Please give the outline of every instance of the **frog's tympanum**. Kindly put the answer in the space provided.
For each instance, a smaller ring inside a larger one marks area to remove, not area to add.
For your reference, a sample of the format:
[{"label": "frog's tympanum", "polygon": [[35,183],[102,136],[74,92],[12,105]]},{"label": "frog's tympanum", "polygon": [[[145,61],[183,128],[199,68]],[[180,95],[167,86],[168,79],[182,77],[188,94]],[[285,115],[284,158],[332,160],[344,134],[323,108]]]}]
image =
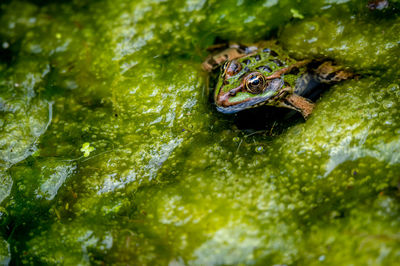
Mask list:
[{"label": "frog's tympanum", "polygon": [[297,61],[291,58],[278,46],[272,42],[263,42],[252,46],[234,45],[214,55],[209,56],[203,64],[203,69],[210,72],[219,70],[218,78],[214,92],[214,100],[218,111],[225,113],[235,113],[247,109],[265,105],[288,108],[300,112],[306,119],[312,112],[314,104],[311,100],[319,84],[331,84],[353,77],[352,73],[328,60],[305,60]]}]

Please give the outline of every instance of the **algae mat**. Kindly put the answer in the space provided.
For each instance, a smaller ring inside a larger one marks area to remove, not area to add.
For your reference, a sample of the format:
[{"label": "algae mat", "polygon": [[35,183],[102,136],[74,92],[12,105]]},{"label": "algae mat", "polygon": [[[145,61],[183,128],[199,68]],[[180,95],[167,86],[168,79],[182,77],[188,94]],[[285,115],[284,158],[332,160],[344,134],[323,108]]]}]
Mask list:
[{"label": "algae mat", "polygon": [[[2,264],[79,265],[113,264],[118,265],[275,265],[393,265],[400,260],[400,218],[399,193],[400,169],[400,1],[391,0],[388,8],[369,10],[366,1],[333,0],[279,1],[212,0],[140,1],[113,0],[93,1],[7,1],[0,4],[0,215],[1,222],[0,259]],[[286,125],[278,132],[273,129],[250,132],[237,127],[234,117],[218,114],[209,100],[205,74],[201,69],[201,62],[207,55],[206,48],[218,41],[239,41],[249,43],[272,37],[295,58],[330,58],[354,70],[361,77],[335,86],[323,95],[310,119]]]}]

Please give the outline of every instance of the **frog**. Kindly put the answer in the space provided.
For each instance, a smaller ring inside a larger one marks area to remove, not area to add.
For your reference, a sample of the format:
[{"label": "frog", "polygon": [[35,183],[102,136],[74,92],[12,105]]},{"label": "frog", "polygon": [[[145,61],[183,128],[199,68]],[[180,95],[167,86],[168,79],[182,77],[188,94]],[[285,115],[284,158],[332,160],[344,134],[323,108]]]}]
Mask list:
[{"label": "frog", "polygon": [[227,114],[233,114],[245,110],[262,106],[272,106],[294,110],[299,113],[307,120],[313,112],[315,105],[313,101],[316,95],[320,95],[319,88],[323,85],[331,85],[355,77],[354,73],[342,66],[337,65],[334,61],[327,59],[307,59],[297,60],[289,56],[287,52],[274,41],[265,41],[254,44],[246,45],[236,43],[227,45],[223,44],[210,47],[209,51],[219,51],[208,56],[202,65],[203,69],[208,72],[217,72],[217,77],[213,95],[214,102],[218,111]]}]

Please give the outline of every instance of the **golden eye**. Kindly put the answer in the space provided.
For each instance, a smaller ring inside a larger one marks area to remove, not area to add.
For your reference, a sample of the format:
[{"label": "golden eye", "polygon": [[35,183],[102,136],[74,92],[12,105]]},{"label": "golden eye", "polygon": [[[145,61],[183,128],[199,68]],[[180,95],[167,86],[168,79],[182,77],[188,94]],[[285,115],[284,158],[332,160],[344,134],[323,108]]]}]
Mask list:
[{"label": "golden eye", "polygon": [[242,67],[242,65],[238,62],[235,60],[231,60],[226,62],[223,67],[224,73],[225,78],[229,78],[229,77],[233,76],[241,71]]},{"label": "golden eye", "polygon": [[261,73],[257,72],[253,72],[246,77],[245,84],[247,91],[254,94],[258,94],[263,92],[267,85],[267,82],[265,78]]}]

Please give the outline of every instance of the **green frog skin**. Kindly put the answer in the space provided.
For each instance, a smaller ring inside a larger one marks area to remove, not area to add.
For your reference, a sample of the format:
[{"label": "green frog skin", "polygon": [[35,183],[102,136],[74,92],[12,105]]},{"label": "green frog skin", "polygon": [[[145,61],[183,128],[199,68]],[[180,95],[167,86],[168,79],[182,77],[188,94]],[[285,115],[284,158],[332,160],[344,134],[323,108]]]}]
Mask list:
[{"label": "green frog skin", "polygon": [[328,60],[312,60],[308,59],[297,61],[290,57],[277,45],[273,42],[263,42],[255,45],[245,46],[235,44],[217,54],[209,56],[203,64],[203,69],[207,71],[219,71],[213,98],[218,111],[229,114],[264,105],[288,108],[300,112],[306,120],[312,112],[315,104],[309,99],[319,84],[332,84],[353,77],[352,73]]}]

